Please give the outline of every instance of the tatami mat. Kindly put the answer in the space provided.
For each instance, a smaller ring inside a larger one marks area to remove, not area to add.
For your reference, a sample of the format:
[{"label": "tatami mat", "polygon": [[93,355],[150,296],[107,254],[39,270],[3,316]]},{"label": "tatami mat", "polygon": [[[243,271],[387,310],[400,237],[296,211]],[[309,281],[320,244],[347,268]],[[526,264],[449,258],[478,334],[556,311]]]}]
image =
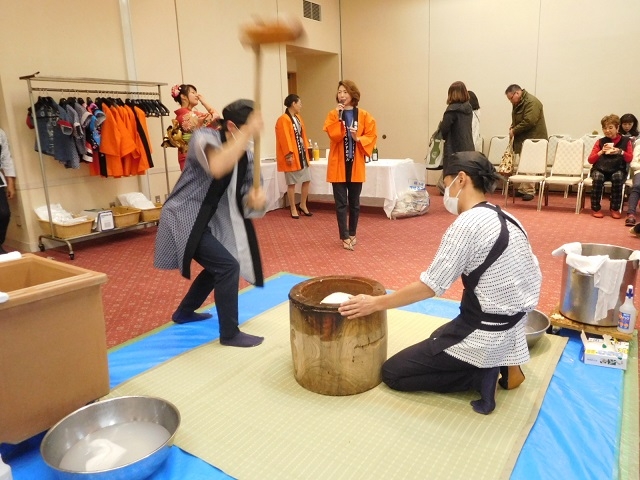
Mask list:
[{"label": "tatami mat", "polygon": [[[388,479],[431,478],[508,478],[521,447],[535,419],[547,386],[566,342],[566,338],[546,335],[534,350],[532,359],[524,368],[527,379],[520,388],[509,392],[499,389],[496,412],[488,416],[475,414],[468,403],[478,396],[474,393],[457,394],[403,393],[393,391],[382,385],[362,394],[344,397],[331,397],[312,393],[299,386],[294,379],[289,339],[288,303],[283,303],[246,323],[242,330],[267,337],[259,348],[241,349],[223,347],[216,341],[197,348],[132,379],[112,391],[109,397],[140,394],[160,396],[177,404],[182,416],[182,423],[175,441],[179,447],[212,464],[234,477],[245,479],[283,478],[383,478]],[[425,337],[446,320],[392,309],[388,314],[389,336],[389,355]]]},{"label": "tatami mat", "polygon": [[636,331],[633,340],[630,344],[630,348],[625,376],[625,380],[622,410],[622,420],[620,446],[620,479],[627,480],[635,480],[640,478],[640,462],[638,451],[640,445],[639,424],[639,396],[638,373],[638,337]]}]

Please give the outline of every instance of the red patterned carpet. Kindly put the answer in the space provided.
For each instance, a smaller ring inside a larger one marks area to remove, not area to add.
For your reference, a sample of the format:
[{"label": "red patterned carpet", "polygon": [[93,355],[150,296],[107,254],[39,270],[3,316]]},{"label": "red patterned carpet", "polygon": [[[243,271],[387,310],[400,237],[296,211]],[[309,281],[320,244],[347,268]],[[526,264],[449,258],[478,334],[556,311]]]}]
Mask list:
[{"label": "red patterned carpet", "polygon": [[[334,209],[332,204],[309,203],[313,217],[290,218],[288,209],[272,211],[255,223],[260,241],[265,277],[282,271],[309,276],[345,274],[371,277],[380,282],[388,289],[394,290],[417,279],[420,272],[427,268],[438,246],[441,236],[454,217],[443,208],[442,199],[435,189],[430,189],[432,204],[428,213],[423,216],[392,221],[386,218],[382,208],[364,207],[361,216],[356,251],[344,251],[338,238]],[[41,255],[89,269],[107,273],[110,281],[104,286],[103,295],[109,348],[122,343],[166,323],[190,284],[175,271],[154,270],[152,263],[156,227],[74,244],[75,260],[69,260],[66,246],[48,250]],[[603,243],[622,246],[633,249],[640,248],[640,239],[630,236],[623,220],[591,218],[588,209],[579,215],[574,214],[575,196],[565,199],[559,193],[550,195],[550,205],[538,213],[535,201],[509,203],[507,209],[521,221],[528,232],[543,273],[543,285],[539,310],[550,313],[559,301],[563,259],[550,256],[554,249],[568,242]],[[458,280],[445,294],[445,298],[459,300],[463,286]],[[504,207],[504,197],[496,194],[492,198],[494,203]],[[199,268],[195,263],[193,272],[197,273]]]}]

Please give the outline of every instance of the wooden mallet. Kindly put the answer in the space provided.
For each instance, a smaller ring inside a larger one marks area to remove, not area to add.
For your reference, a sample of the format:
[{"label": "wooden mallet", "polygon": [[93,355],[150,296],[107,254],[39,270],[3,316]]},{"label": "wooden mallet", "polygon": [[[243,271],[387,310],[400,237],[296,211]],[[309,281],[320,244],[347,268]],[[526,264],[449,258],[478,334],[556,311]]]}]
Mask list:
[{"label": "wooden mallet", "polygon": [[[261,46],[265,44],[276,44],[294,41],[298,39],[304,34],[304,30],[301,21],[296,18],[289,19],[280,19],[267,23],[257,18],[253,23],[242,26],[240,32],[240,40],[244,45],[253,48],[255,55],[255,74],[254,97],[254,110],[260,110],[261,90]],[[254,188],[260,188],[260,136],[258,133],[254,139]]]}]

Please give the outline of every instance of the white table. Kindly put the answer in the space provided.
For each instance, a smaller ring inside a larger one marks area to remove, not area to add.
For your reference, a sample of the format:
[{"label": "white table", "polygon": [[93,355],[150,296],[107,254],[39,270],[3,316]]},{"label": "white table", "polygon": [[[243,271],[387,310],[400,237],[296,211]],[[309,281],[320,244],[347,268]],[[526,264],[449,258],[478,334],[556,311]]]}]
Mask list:
[{"label": "white table", "polygon": [[[371,206],[382,206],[388,218],[389,217],[400,194],[415,182],[424,182],[425,172],[423,165],[414,163],[412,159],[379,159],[381,160],[366,164],[366,180],[363,185],[361,196],[361,204]],[[282,197],[286,192],[287,188],[283,172],[277,172],[277,164],[273,161],[263,160],[261,164],[263,180],[263,185],[267,198],[267,211],[283,207]],[[333,202],[333,193],[331,183],[326,182],[327,159],[322,159],[310,162],[311,181],[310,186],[310,200],[328,201]],[[299,185],[295,190],[299,192]]]},{"label": "white table", "polygon": [[284,174],[277,171],[277,165],[275,160],[267,160],[263,159],[261,162],[261,174],[263,182],[263,187],[267,200],[267,211],[269,211],[284,207],[283,196],[287,189]]}]

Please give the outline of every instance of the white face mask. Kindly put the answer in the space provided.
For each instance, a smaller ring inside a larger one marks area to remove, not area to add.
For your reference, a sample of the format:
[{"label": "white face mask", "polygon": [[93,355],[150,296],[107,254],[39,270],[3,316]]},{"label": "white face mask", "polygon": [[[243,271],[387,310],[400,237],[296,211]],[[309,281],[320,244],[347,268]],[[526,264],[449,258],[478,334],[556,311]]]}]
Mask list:
[{"label": "white face mask", "polygon": [[[247,144],[246,150],[251,152],[252,154],[254,150],[254,140],[252,136],[248,141]],[[237,140],[233,132],[229,131],[229,132],[234,139],[235,140]]]},{"label": "white face mask", "polygon": [[446,210],[452,214],[458,215],[458,198],[462,189],[460,189],[455,197],[451,197],[449,193],[450,187],[455,181],[458,177],[449,185],[445,188],[443,202]]}]

